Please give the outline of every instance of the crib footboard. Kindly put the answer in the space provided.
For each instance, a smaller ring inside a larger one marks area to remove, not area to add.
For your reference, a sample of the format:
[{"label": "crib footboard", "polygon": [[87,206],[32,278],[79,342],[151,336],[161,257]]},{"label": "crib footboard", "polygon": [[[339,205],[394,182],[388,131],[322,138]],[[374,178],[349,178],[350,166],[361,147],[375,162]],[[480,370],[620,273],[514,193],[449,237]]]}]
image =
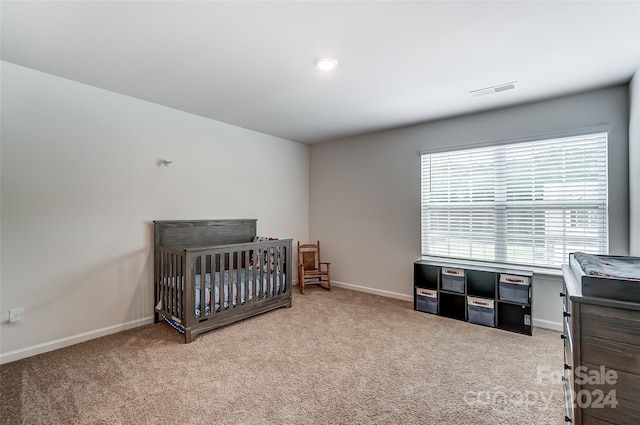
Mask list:
[{"label": "crib footboard", "polygon": [[284,239],[205,247],[180,248],[156,246],[156,308],[157,320],[163,318],[185,334],[185,342],[191,342],[199,334],[278,308],[291,306],[291,254],[292,240]]}]

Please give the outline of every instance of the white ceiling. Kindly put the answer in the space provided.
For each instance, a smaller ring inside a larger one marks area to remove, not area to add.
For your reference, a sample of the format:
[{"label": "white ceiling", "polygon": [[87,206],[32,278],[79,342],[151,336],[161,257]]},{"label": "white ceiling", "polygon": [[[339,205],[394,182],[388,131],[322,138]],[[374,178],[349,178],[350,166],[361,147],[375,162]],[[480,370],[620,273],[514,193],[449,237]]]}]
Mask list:
[{"label": "white ceiling", "polygon": [[[521,103],[626,82],[640,66],[640,1],[562,2],[406,1],[199,1],[21,2],[1,1],[2,60],[253,130],[305,143],[312,143],[451,116]],[[469,91],[518,80],[517,89],[474,98]],[[313,67],[314,58],[327,54],[338,58],[339,66],[329,74]]]}]

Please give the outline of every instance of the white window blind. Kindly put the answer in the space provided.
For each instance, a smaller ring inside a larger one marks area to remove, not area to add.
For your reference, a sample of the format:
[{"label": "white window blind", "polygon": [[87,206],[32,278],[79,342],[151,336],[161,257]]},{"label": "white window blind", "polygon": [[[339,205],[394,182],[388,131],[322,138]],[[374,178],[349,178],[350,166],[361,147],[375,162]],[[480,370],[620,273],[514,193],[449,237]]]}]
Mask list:
[{"label": "white window blind", "polygon": [[608,253],[607,162],[607,132],[580,136],[530,142],[524,142],[439,153],[422,154],[422,255],[552,267],[558,267],[567,261],[569,252]]}]

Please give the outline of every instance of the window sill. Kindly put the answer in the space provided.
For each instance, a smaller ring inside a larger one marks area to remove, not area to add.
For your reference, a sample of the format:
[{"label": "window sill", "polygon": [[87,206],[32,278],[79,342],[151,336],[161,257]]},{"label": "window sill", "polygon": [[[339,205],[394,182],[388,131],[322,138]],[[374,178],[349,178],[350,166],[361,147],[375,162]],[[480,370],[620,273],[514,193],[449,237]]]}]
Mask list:
[{"label": "window sill", "polygon": [[423,256],[417,260],[430,264],[458,268],[473,268],[477,270],[506,273],[521,274],[524,272],[530,272],[535,275],[554,276],[562,276],[561,268],[522,265],[484,261],[451,258],[447,257]]}]

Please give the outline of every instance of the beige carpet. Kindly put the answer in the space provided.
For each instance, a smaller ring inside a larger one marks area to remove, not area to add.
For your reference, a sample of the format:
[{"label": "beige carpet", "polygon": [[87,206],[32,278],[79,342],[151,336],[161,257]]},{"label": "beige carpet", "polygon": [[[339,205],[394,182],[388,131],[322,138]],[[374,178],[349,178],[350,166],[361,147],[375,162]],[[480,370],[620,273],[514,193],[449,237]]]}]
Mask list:
[{"label": "beige carpet", "polygon": [[208,333],[187,346],[179,333],[164,323],[146,326],[0,366],[0,415],[2,424],[542,424],[561,424],[563,417],[562,386],[558,378],[563,361],[559,333],[536,328],[530,337],[412,311],[412,303],[336,288],[332,293],[310,286],[303,296],[295,288],[293,308],[278,310]]}]

